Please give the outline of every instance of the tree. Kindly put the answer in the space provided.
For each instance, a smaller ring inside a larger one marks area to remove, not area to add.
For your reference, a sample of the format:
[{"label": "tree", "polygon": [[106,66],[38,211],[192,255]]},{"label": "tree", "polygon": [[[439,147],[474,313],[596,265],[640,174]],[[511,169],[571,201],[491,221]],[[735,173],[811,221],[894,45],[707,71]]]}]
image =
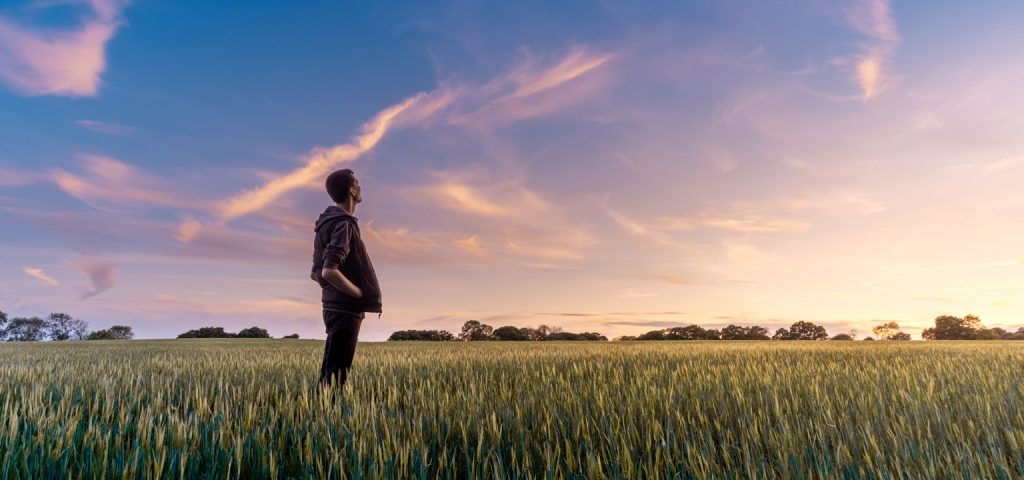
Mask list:
[{"label": "tree", "polygon": [[906,341],[911,339],[910,335],[901,331],[901,328],[896,321],[891,321],[872,327],[872,331],[878,339],[883,340]]},{"label": "tree", "polygon": [[442,330],[406,330],[394,332],[388,339],[388,341],[450,341],[455,340],[455,336],[450,332]]},{"label": "tree", "polygon": [[853,337],[850,335],[845,333],[841,333],[836,335],[831,338],[831,340],[846,341],[852,341]]},{"label": "tree", "polygon": [[24,318],[18,317],[11,320],[6,332],[8,341],[42,341],[45,337],[46,322],[38,317]]},{"label": "tree", "polygon": [[890,321],[871,328],[873,334],[877,337],[883,340],[889,340],[891,335],[895,334],[900,332],[900,327],[896,321]]},{"label": "tree", "polygon": [[76,340],[84,340],[87,338],[89,325],[85,320],[75,318],[71,322],[71,337]]},{"label": "tree", "polygon": [[789,340],[793,339],[791,334],[790,334],[789,330],[780,327],[775,333],[772,337],[773,340]]},{"label": "tree", "polygon": [[492,336],[495,340],[512,341],[522,341],[529,340],[529,333],[523,329],[512,326],[503,326],[493,331]]},{"label": "tree", "polygon": [[806,321],[800,321],[793,323],[789,330],[790,339],[795,340],[824,340],[829,338],[825,328]]},{"label": "tree", "polygon": [[748,327],[733,325],[728,325],[722,329],[720,338],[723,340],[767,340],[771,338],[765,328],[758,326],[752,326]]},{"label": "tree", "polygon": [[1004,338],[1002,334],[1006,332],[1004,331],[1001,332],[1002,329],[996,328],[990,329],[982,329],[977,331],[975,337],[976,340],[1000,340]]},{"label": "tree", "polygon": [[237,338],[271,338],[267,330],[259,327],[254,326],[249,328],[241,330],[236,334]]},{"label": "tree", "polygon": [[980,318],[974,315],[969,314],[964,317],[959,317],[944,315],[935,318],[935,327],[926,329],[922,333],[922,337],[926,340],[966,340],[975,339],[982,328]]},{"label": "tree", "polygon": [[483,324],[476,320],[465,321],[458,339],[467,341],[486,340],[491,339],[493,330],[491,326]]},{"label": "tree", "polygon": [[542,324],[537,327],[537,333],[541,340],[546,339],[549,334],[556,333],[562,332],[562,328],[557,326],[550,326]]},{"label": "tree", "polygon": [[284,339],[300,339],[299,334],[295,333],[293,333],[293,334],[282,337]]},{"label": "tree", "polygon": [[873,337],[869,336],[865,338],[864,337],[863,341],[874,341],[875,339]]},{"label": "tree", "polygon": [[75,338],[80,340],[86,335],[85,333],[88,329],[88,325],[84,320],[76,319],[66,313],[51,313],[47,318],[45,322],[46,335],[52,340],[59,341],[63,341]]},{"label": "tree", "polygon": [[129,340],[134,338],[134,334],[133,329],[129,326],[118,325],[114,325],[109,329],[112,333],[116,339],[123,340]]},{"label": "tree", "polygon": [[177,338],[232,338],[237,335],[227,332],[225,332],[223,327],[203,327],[195,330],[190,330],[178,336]]},{"label": "tree", "polygon": [[664,330],[655,330],[644,333],[638,336],[637,340],[662,340],[666,339]]},{"label": "tree", "polygon": [[134,337],[134,333],[131,327],[119,325],[109,327],[111,328],[90,332],[86,338],[88,340],[129,340]]},{"label": "tree", "polygon": [[568,332],[562,332],[560,331],[551,333],[548,337],[548,340],[556,341],[560,340],[579,341],[581,340],[586,341],[606,341],[607,337],[595,332],[574,333]]}]

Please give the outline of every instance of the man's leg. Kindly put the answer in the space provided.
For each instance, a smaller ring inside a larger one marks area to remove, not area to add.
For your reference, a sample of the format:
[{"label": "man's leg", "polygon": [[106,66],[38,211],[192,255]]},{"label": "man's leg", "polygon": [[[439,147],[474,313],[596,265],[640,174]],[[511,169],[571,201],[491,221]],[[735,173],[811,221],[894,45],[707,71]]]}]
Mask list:
[{"label": "man's leg", "polygon": [[325,323],[328,329],[328,335],[321,369],[320,386],[341,389],[347,380],[347,375],[353,361],[363,314],[324,311]]}]

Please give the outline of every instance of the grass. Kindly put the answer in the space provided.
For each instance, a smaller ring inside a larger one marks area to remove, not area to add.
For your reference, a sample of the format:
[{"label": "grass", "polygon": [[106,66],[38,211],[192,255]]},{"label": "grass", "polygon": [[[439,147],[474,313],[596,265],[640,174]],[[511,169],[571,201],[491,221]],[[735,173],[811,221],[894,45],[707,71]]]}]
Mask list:
[{"label": "grass", "polygon": [[885,478],[1024,478],[1024,342],[698,342],[360,343],[344,397],[336,402],[313,393],[324,342],[308,340],[177,340],[0,344],[0,478]]}]

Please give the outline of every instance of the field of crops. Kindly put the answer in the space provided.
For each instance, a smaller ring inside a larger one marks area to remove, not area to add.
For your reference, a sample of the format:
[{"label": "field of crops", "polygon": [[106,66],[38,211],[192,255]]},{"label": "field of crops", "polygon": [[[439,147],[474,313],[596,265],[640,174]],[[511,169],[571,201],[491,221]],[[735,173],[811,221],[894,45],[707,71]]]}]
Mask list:
[{"label": "field of crops", "polygon": [[360,343],[345,396],[334,401],[313,394],[323,342],[300,340],[173,340],[0,344],[0,478],[780,478],[1024,478],[1024,342],[582,342]]}]

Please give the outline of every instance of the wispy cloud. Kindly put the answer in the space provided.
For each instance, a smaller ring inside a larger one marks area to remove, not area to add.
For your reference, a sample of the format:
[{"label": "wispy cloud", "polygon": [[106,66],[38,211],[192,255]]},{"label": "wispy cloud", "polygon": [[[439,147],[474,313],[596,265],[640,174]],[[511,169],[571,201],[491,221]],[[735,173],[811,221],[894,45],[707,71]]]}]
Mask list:
[{"label": "wispy cloud", "polygon": [[588,312],[537,312],[532,315],[545,316],[558,316],[581,317],[610,317],[633,316],[663,316],[686,315],[686,312],[670,311],[642,311],[626,312],[621,311],[617,312],[600,313]]},{"label": "wispy cloud", "polygon": [[93,258],[84,258],[82,259],[66,261],[69,265],[87,275],[92,283],[92,288],[87,291],[82,295],[81,299],[85,299],[95,296],[112,288],[115,284],[117,273],[117,268],[116,264],[110,261]]},{"label": "wispy cloud", "polygon": [[375,220],[370,220],[361,226],[361,231],[373,248],[373,256],[387,262],[420,263],[438,263],[439,257],[437,243],[422,232],[416,231],[406,227],[377,227]]},{"label": "wispy cloud", "polygon": [[39,29],[24,27],[5,17],[0,17],[0,79],[17,91],[27,95],[38,95],[95,96],[98,92],[100,77],[106,65],[106,44],[114,35],[120,24],[120,13],[127,2],[119,0],[60,1],[47,8],[85,6],[89,13],[84,15],[81,26],[73,30]]},{"label": "wispy cloud", "polygon": [[[497,77],[475,91],[484,100],[481,108],[452,116],[450,122],[458,123],[519,120],[545,114],[573,104],[600,86],[600,78],[592,75],[615,58],[613,54],[596,52],[584,47],[576,47],[555,64],[545,64],[542,60],[529,56],[519,66],[508,73]],[[580,82],[584,77],[595,82]]]},{"label": "wispy cloud", "polygon": [[692,285],[694,283],[680,276],[669,274],[659,274],[655,275],[655,279],[656,278],[669,283],[686,286]]},{"label": "wispy cloud", "polygon": [[474,184],[482,181],[466,172],[432,172],[433,183],[420,187],[413,187],[412,192],[435,200],[440,207],[462,214],[484,217],[507,217],[521,215],[541,214],[551,209],[551,205],[537,193],[525,188],[515,179],[488,183],[486,188],[479,188]]},{"label": "wispy cloud", "polygon": [[218,214],[218,223],[224,223],[262,209],[279,197],[295,189],[322,182],[327,173],[343,164],[354,161],[377,145],[388,131],[404,123],[415,123],[426,119],[449,104],[454,97],[454,90],[443,88],[429,94],[420,93],[381,111],[370,121],[363,125],[361,132],[347,143],[327,148],[315,148],[303,160],[304,166],[284,175],[274,178],[260,186],[243,192],[221,203]]},{"label": "wispy cloud", "polygon": [[135,128],[111,122],[104,122],[92,120],[82,119],[76,121],[76,124],[86,129],[97,132],[107,134],[119,136],[127,136],[134,132]]},{"label": "wispy cloud", "polygon": [[618,321],[613,321],[603,322],[602,325],[609,326],[638,326],[662,328],[666,328],[679,327],[688,325],[690,323],[674,321],[660,321],[656,320],[638,321],[629,321],[622,320]]},{"label": "wispy cloud", "polygon": [[988,175],[1024,165],[1024,155],[1015,155],[1004,157],[997,160],[987,162],[965,163],[953,165],[946,167],[949,170],[971,170],[979,172],[983,174]]},{"label": "wispy cloud", "polygon": [[45,274],[43,270],[39,268],[26,266],[27,267],[23,267],[23,271],[27,274],[37,279],[50,286],[58,286],[59,282],[46,274]]},{"label": "wispy cloud", "polygon": [[791,218],[766,218],[756,215],[741,217],[727,217],[702,214],[688,217],[662,217],[657,220],[662,229],[671,230],[693,230],[699,228],[711,228],[743,232],[766,233],[799,231],[809,228],[811,224],[805,221]]},{"label": "wispy cloud", "polygon": [[[224,223],[262,209],[274,200],[295,189],[319,183],[326,174],[344,164],[353,162],[372,149],[390,132],[402,126],[426,124],[443,112],[448,111],[448,124],[454,124],[485,111],[514,109],[542,93],[555,90],[599,67],[611,58],[610,54],[599,55],[577,47],[556,65],[539,67],[531,61],[481,86],[454,86],[448,83],[429,93],[419,93],[381,111],[361,128],[361,132],[346,143],[327,148],[315,148],[303,160],[303,166],[289,173],[275,177],[258,187],[240,193],[221,203],[217,211],[218,223]],[[450,204],[466,210],[486,214],[508,211],[506,207],[490,203],[457,179],[433,186],[431,192]],[[524,192],[523,202],[537,202],[528,192]]]},{"label": "wispy cloud", "polygon": [[723,245],[726,258],[737,265],[751,267],[761,267],[771,265],[779,262],[781,258],[761,250],[756,244],[730,241],[724,241]]},{"label": "wispy cloud", "polygon": [[900,37],[892,13],[892,9],[888,0],[862,0],[844,12],[846,21],[852,28],[869,37],[869,41],[862,45],[863,52],[852,60],[855,78],[862,91],[862,98],[867,101],[880,94],[887,86],[888,77],[886,69],[891,56],[900,42]]},{"label": "wispy cloud", "polygon": [[629,234],[638,237],[643,238],[654,243],[684,250],[690,250],[691,247],[674,239],[663,229],[656,226],[643,224],[614,209],[610,208],[607,204],[607,199],[597,199],[597,203],[614,222],[623,230]]},{"label": "wispy cloud", "polygon": [[86,172],[82,174],[74,174],[61,169],[51,169],[50,178],[64,192],[102,211],[108,211],[134,207],[141,204],[174,207],[193,207],[201,204],[199,200],[184,194],[173,193],[171,187],[156,179],[143,174],[131,166],[113,158],[96,155],[82,155],[81,159]]},{"label": "wispy cloud", "polygon": [[46,181],[49,177],[43,173],[24,171],[10,170],[0,169],[0,186],[7,187],[17,187]]}]

